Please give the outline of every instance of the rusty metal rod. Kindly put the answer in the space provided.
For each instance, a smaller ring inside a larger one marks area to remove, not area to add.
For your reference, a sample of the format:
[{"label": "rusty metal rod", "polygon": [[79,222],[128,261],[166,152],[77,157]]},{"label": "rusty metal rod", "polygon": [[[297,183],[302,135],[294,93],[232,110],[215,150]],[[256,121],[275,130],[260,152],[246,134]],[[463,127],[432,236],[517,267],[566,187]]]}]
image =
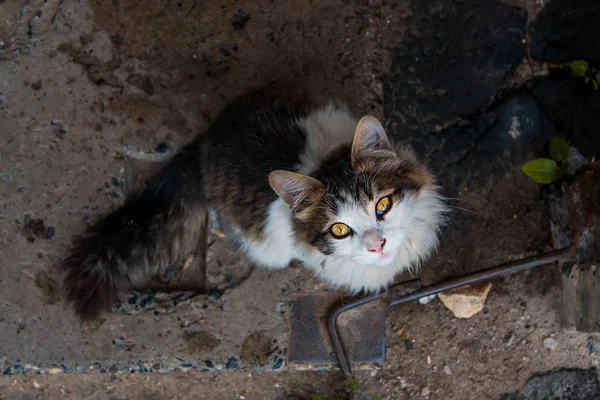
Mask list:
[{"label": "rusty metal rod", "polygon": [[[358,306],[386,297],[388,306],[390,307],[466,285],[488,280],[539,266],[549,264],[567,258],[575,252],[576,246],[572,245],[563,249],[551,251],[538,255],[506,263],[462,277],[453,279],[426,287],[398,297],[391,296],[384,292],[340,304],[331,311],[328,317],[328,330],[333,349],[341,369],[345,376],[351,376],[351,367],[337,328],[337,319],[340,314]],[[407,283],[406,282],[394,285],[389,289],[399,288]]]}]

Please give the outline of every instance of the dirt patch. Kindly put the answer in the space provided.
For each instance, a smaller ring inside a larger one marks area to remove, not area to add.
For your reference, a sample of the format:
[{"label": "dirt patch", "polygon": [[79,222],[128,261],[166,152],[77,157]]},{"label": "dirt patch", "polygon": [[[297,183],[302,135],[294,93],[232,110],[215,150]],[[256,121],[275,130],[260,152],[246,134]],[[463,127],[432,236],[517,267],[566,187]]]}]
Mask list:
[{"label": "dirt patch", "polygon": [[209,351],[215,348],[221,341],[214,336],[210,333],[205,331],[188,331],[184,333],[184,340],[187,346],[187,350],[188,354],[194,354]]},{"label": "dirt patch", "polygon": [[[379,112],[382,105],[378,79],[383,59],[380,35],[382,10],[379,5],[371,6],[362,1],[331,1],[314,3],[310,7],[295,1],[274,2],[265,7],[256,3],[245,4],[242,10],[236,1],[212,2],[183,1],[171,3],[160,0],[153,0],[140,7],[138,2],[91,0],[95,26],[89,37],[107,35],[111,38],[113,50],[104,50],[108,57],[119,53],[121,64],[117,75],[125,76],[125,100],[110,99],[116,101],[113,111],[134,123],[139,115],[131,111],[132,93],[153,98],[146,107],[138,103],[136,109],[146,122],[139,132],[124,139],[127,143],[147,137],[149,128],[154,134],[163,125],[177,125],[163,128],[186,140],[194,133],[206,127],[225,103],[248,89],[275,81],[303,81],[323,93],[346,100],[359,112]],[[94,58],[98,50],[91,41],[75,45],[77,51],[71,51],[82,63],[88,72],[100,64]],[[174,121],[151,124],[147,119],[156,114],[156,108],[162,114],[178,113]],[[145,88],[134,77],[144,75]],[[150,95],[148,83],[153,83]]]},{"label": "dirt patch", "polygon": [[241,361],[249,364],[264,363],[269,360],[271,352],[271,340],[264,332],[258,331],[248,336],[243,342],[240,357]]},{"label": "dirt patch", "polygon": [[34,242],[36,238],[40,238],[44,237],[46,230],[45,222],[41,219],[32,219],[30,216],[26,215],[24,219],[25,223],[21,231],[21,235],[26,238],[30,242]]},{"label": "dirt patch", "polygon": [[60,301],[61,297],[60,291],[60,287],[57,281],[48,274],[48,271],[44,270],[40,270],[34,277],[36,287],[40,289],[44,298],[45,303],[50,305],[55,304]]}]

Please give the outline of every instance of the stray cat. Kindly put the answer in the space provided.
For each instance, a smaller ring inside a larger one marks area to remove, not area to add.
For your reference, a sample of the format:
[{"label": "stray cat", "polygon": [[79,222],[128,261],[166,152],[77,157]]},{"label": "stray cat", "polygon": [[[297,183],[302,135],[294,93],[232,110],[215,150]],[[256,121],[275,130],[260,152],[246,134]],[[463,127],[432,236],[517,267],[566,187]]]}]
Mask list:
[{"label": "stray cat", "polygon": [[102,219],[77,240],[62,266],[67,272],[65,280],[69,300],[82,319],[92,319],[111,307],[119,291],[128,289],[155,274],[161,266],[170,265],[193,252],[206,237],[207,214],[215,218],[221,231],[255,263],[271,269],[285,268],[292,260],[299,260],[330,286],[354,293],[379,291],[391,284],[397,274],[423,262],[437,246],[439,231],[446,210],[433,177],[408,149],[393,147],[379,121],[370,115],[357,120],[346,106],[335,101],[317,102],[304,95],[277,97],[277,91],[259,90],[240,97],[223,111],[208,130],[178,152],[140,194],[127,201],[123,207]]}]

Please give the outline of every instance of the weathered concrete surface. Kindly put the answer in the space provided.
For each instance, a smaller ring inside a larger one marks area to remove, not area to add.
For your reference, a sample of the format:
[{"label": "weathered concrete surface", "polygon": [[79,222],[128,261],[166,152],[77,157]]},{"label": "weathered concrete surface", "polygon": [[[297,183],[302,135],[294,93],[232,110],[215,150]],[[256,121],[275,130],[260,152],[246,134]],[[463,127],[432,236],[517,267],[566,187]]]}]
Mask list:
[{"label": "weathered concrete surface", "polygon": [[[83,329],[62,302],[53,265],[63,255],[73,235],[82,232],[86,224],[122,202],[124,149],[169,153],[204,128],[227,100],[249,87],[272,79],[305,78],[320,90],[349,100],[357,112],[385,113],[389,131],[429,158],[445,192],[452,204],[478,214],[457,210],[443,236],[442,250],[419,273],[426,284],[550,248],[547,213],[539,186],[520,173],[520,164],[544,153],[548,137],[563,133],[588,155],[596,153],[594,131],[597,93],[562,72],[493,96],[494,85],[503,85],[525,54],[525,23],[534,1],[509,1],[521,9],[491,0],[478,2],[434,1],[347,1],[252,3],[223,2],[107,1],[76,2],[9,0],[0,3],[0,170],[0,338],[0,364],[7,373],[19,373],[31,367],[108,372],[104,374],[8,376],[0,380],[0,396],[26,396],[42,398],[199,398],[271,398],[301,389],[300,393],[344,394],[345,383],[329,372],[257,376],[251,369],[285,370],[288,293],[307,293],[322,289],[299,267],[272,274],[256,270],[237,287],[177,304],[157,304],[162,299],[125,295],[120,308],[100,325]],[[561,332],[556,312],[558,278],[547,269],[496,281],[483,310],[469,320],[458,321],[438,302],[409,304],[388,311],[386,361],[381,370],[355,371],[363,392],[386,399],[442,398],[446,399],[491,398],[519,389],[530,375],[565,365],[583,368],[600,363],[595,346],[597,336]],[[218,239],[209,247],[211,278],[224,287],[236,265],[246,272],[249,266]],[[122,371],[190,369],[187,373],[156,375],[112,371]],[[543,340],[550,336],[560,344],[554,351],[543,348]],[[410,56],[426,59],[423,69]],[[229,373],[200,372],[221,367]]]}]

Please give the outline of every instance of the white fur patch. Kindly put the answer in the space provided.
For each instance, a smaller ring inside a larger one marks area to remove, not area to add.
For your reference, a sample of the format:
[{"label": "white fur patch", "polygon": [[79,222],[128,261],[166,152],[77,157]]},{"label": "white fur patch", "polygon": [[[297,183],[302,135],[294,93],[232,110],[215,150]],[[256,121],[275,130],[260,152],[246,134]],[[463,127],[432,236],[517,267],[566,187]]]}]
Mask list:
[{"label": "white fur patch", "polygon": [[256,262],[269,269],[279,269],[287,267],[291,260],[298,256],[298,248],[293,237],[292,220],[292,213],[290,207],[281,199],[279,198],[269,205],[267,221],[263,234],[265,239],[261,241],[244,240],[242,244],[242,248],[248,256]]},{"label": "white fur patch", "polygon": [[327,154],[340,145],[352,143],[358,120],[354,117],[349,109],[346,105],[334,102],[330,102],[325,107],[310,114],[305,118],[299,121],[299,125],[303,128],[307,136],[307,142],[306,147],[300,158],[300,163],[296,167],[299,173],[307,175],[315,171]]}]

